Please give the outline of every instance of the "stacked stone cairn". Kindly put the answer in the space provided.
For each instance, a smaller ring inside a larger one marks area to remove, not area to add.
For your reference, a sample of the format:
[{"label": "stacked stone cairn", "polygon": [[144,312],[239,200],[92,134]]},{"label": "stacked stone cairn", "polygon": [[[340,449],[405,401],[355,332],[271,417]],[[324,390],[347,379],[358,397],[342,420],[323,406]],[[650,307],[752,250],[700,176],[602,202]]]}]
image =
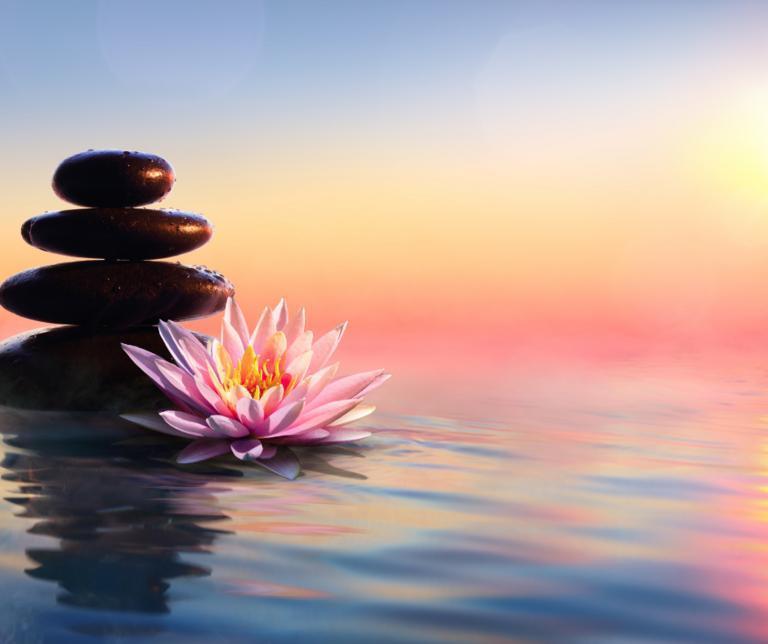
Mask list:
[{"label": "stacked stone cairn", "polygon": [[235,289],[223,276],[204,267],[183,265],[177,262],[150,261],[185,253],[203,245],[212,237],[212,226],[204,216],[176,210],[139,208],[167,196],[176,179],[171,164],[156,155],[118,150],[90,150],[65,159],[54,172],[53,189],[59,197],[82,208],[49,212],[29,218],[22,226],[22,237],[31,245],[44,251],[92,259],[41,266],[13,275],[0,285],[0,306],[23,317],[64,326],[34,330],[0,343],[0,406],[28,409],[117,412],[155,408],[163,402],[153,384],[131,363],[119,345],[123,341],[167,356],[155,325],[161,320],[182,320],[207,316],[222,310]]}]

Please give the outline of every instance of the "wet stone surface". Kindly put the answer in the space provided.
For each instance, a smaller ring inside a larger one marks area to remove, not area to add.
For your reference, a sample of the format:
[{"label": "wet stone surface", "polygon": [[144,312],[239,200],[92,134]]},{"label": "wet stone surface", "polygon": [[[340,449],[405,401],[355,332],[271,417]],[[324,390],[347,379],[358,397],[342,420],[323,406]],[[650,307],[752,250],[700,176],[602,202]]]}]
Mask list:
[{"label": "wet stone surface", "polygon": [[53,189],[60,198],[76,205],[94,207],[135,207],[155,202],[163,198],[173,187],[175,176],[173,169],[167,161],[157,155],[125,150],[90,150],[66,158],[56,169],[53,179]]},{"label": "wet stone surface", "polygon": [[26,409],[83,411],[98,410],[118,413],[141,409],[154,409],[168,402],[155,386],[127,357],[120,346],[121,342],[132,344],[167,357],[167,352],[155,327],[144,327],[123,331],[85,329],[81,327],[60,327],[30,331],[0,342],[0,406]]},{"label": "wet stone surface", "polygon": [[54,323],[101,327],[124,328],[155,323],[162,319],[182,320],[206,316],[224,309],[227,297],[234,295],[234,286],[220,274],[203,267],[188,266],[167,262],[131,262],[83,261],[57,264],[27,270],[10,277],[0,285],[0,305],[12,312],[27,318]]},{"label": "wet stone surface", "polygon": [[75,256],[111,259],[155,259],[174,256],[191,251],[205,244],[213,235],[213,226],[203,215],[176,210],[128,208],[83,208],[44,213],[28,219],[22,226],[21,233],[25,241],[41,250]]}]

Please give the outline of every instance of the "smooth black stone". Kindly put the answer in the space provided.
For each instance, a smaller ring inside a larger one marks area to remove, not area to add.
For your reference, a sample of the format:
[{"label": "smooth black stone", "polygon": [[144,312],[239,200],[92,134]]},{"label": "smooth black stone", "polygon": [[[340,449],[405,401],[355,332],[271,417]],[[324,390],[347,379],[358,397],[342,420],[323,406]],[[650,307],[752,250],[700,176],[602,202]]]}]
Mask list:
[{"label": "smooth black stone", "polygon": [[81,257],[136,260],[170,257],[191,251],[205,244],[213,235],[213,227],[203,215],[174,210],[163,210],[128,208],[88,208],[51,212],[35,216],[25,221],[21,228],[22,237],[31,245],[46,251]]},{"label": "smooth black stone", "polygon": [[221,275],[203,267],[193,267],[167,262],[129,262],[84,261],[56,264],[27,270],[10,277],[0,285],[0,306],[23,317],[47,322],[102,327],[122,328],[155,323],[162,319],[181,320],[206,316],[224,309],[227,297],[234,294],[234,287]]},{"label": "smooth black stone", "polygon": [[134,365],[121,348],[121,342],[139,346],[168,359],[168,354],[155,327],[145,327],[123,331],[105,330],[91,330],[80,327],[59,327],[50,329],[39,329],[13,337],[0,344],[0,403],[3,407],[41,410],[127,412],[138,410],[150,410],[169,406],[169,402],[149,378]]},{"label": "smooth black stone", "polygon": [[116,150],[90,150],[71,156],[60,163],[53,176],[53,189],[59,197],[77,205],[93,207],[133,207],[148,204],[162,199],[171,189],[175,180],[174,171],[170,164],[159,156],[147,153]]},{"label": "smooth black stone", "polygon": [[[109,410],[71,411],[52,409],[48,410],[0,405],[0,432],[6,444],[27,449],[38,449],[42,446],[63,441],[74,447],[105,441],[110,442],[134,438],[147,431],[137,425],[120,417],[117,413],[128,413],[133,411],[146,412],[171,408],[168,403],[158,400],[149,405],[146,401],[140,401],[131,409],[120,409],[113,400],[107,401],[116,408]],[[0,389],[3,385],[3,374],[0,372]]]}]

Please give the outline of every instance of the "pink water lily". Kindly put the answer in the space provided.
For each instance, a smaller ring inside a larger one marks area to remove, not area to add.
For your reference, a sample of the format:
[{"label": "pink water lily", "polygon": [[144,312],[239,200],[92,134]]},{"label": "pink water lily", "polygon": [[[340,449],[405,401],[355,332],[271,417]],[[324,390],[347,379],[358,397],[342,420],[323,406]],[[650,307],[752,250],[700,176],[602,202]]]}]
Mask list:
[{"label": "pink water lily", "polygon": [[127,414],[125,418],[148,428],[193,441],[176,457],[179,463],[193,463],[230,452],[240,459],[254,462],[287,478],[295,478],[300,470],[298,461],[288,446],[342,443],[368,437],[370,432],[347,428],[348,424],[369,415],[376,408],[363,403],[364,396],[390,378],[382,369],[335,378],[339,363],[328,364],[344,333],[346,322],[316,339],[311,331],[305,330],[305,309],[290,318],[284,299],[274,308],[265,308],[254,330],[250,332],[242,312],[233,298],[227,302],[219,339],[212,338],[206,343],[173,321],[159,322],[160,334],[176,365],[140,347],[123,344],[124,350],[136,365],[149,376],[174,404],[174,408],[154,414]]}]

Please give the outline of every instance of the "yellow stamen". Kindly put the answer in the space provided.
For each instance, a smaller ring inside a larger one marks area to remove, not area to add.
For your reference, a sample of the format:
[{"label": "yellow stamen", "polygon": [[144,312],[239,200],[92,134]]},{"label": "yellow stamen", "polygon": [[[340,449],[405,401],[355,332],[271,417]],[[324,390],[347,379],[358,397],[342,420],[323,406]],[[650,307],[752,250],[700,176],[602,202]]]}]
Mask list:
[{"label": "yellow stamen", "polygon": [[[238,363],[234,366],[226,349],[217,342],[212,349],[218,377],[214,372],[210,374],[218,392],[226,403],[234,409],[238,400],[244,396],[250,396],[258,401],[268,389],[283,384],[284,368],[285,336],[279,332],[268,341],[264,358],[256,354],[252,346],[248,345]],[[286,395],[297,385],[297,378],[289,375],[290,379],[284,393]]]}]

